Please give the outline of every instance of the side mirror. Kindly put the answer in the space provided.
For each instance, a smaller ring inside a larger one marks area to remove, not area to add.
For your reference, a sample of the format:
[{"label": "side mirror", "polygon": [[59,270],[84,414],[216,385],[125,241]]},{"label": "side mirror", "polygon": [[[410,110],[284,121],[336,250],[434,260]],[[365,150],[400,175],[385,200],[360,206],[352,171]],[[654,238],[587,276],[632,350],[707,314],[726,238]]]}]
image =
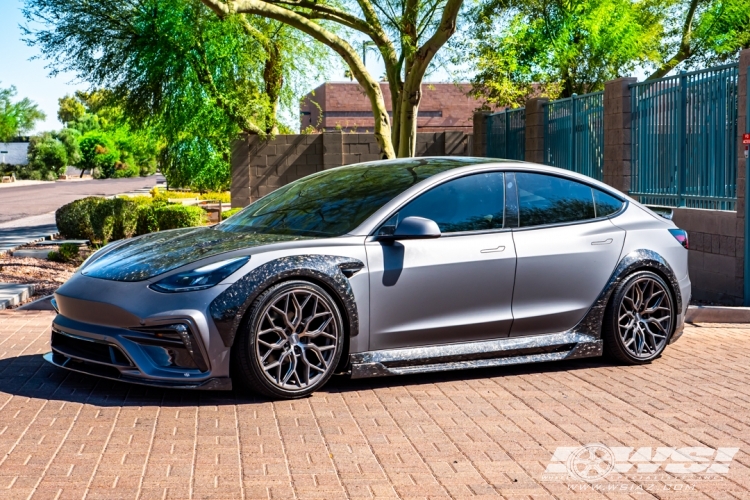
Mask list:
[{"label": "side mirror", "polygon": [[441,236],[441,232],[436,222],[426,218],[411,216],[405,218],[399,222],[392,235],[381,235],[378,239],[394,241],[392,240],[423,239],[438,238]]}]

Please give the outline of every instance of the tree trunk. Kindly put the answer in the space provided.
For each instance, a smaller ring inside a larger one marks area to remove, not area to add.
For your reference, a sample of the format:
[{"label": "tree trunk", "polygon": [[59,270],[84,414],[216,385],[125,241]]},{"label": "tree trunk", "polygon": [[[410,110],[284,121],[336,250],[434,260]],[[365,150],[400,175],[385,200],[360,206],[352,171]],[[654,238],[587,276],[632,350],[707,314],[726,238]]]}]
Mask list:
[{"label": "tree trunk", "polygon": [[279,47],[277,43],[272,42],[267,46],[268,56],[266,60],[263,75],[265,87],[265,92],[269,99],[270,108],[268,118],[266,125],[266,132],[273,135],[278,134],[278,126],[277,115],[280,95],[283,84],[282,64],[279,58]]},{"label": "tree trunk", "polygon": [[421,101],[421,81],[417,83],[416,88],[413,85],[409,86],[405,85],[402,91],[401,97],[399,122],[400,132],[398,147],[398,157],[413,157],[416,153],[417,122],[419,105]]},{"label": "tree trunk", "polygon": [[222,17],[230,13],[230,8],[237,8],[233,12],[240,13],[254,14],[285,23],[303,32],[332,49],[341,56],[350,68],[354,77],[363,88],[370,101],[374,119],[374,134],[378,143],[386,158],[395,158],[395,151],[392,142],[390,120],[381,90],[378,81],[370,75],[356,51],[350,44],[335,34],[295,12],[260,0],[244,0],[230,5],[218,0],[201,0],[205,5]]}]

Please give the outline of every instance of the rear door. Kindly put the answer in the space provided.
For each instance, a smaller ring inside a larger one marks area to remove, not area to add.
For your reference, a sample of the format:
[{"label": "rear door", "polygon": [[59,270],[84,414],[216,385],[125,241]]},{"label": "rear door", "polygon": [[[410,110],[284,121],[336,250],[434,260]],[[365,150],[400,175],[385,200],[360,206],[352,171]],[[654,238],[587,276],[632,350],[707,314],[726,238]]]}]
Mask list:
[{"label": "rear door", "polygon": [[516,261],[512,234],[503,224],[504,202],[503,172],[489,172],[453,179],[433,188],[410,202],[386,223],[383,230],[393,227],[406,216],[418,216],[428,218],[438,223],[443,236],[435,239],[404,240],[388,243],[371,239],[366,245],[370,283],[370,350],[464,342],[507,337],[512,323],[511,303]]},{"label": "rear door", "polygon": [[518,190],[519,227],[512,231],[517,254],[517,266],[512,308],[514,320],[510,336],[522,336],[567,331],[580,321],[602,291],[619,261],[625,237],[625,231],[613,225],[607,217],[621,209],[623,202],[595,188],[566,178],[537,173],[515,173]]}]

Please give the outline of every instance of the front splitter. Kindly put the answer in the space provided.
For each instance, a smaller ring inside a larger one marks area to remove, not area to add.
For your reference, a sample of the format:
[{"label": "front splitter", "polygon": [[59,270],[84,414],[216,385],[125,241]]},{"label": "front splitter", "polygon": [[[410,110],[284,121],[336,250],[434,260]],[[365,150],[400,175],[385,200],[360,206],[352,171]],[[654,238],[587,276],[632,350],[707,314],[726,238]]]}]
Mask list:
[{"label": "front splitter", "polygon": [[[44,360],[57,367],[72,371],[105,379],[159,388],[172,389],[215,390],[227,391],[232,390],[232,382],[230,378],[226,377],[221,377],[213,378],[197,383],[184,383],[180,381],[175,382],[160,380],[144,379],[124,376],[122,375],[114,376],[107,370],[92,363],[78,362],[74,359],[50,352],[43,355]],[[55,360],[55,355],[60,358],[64,358],[64,361]]]}]

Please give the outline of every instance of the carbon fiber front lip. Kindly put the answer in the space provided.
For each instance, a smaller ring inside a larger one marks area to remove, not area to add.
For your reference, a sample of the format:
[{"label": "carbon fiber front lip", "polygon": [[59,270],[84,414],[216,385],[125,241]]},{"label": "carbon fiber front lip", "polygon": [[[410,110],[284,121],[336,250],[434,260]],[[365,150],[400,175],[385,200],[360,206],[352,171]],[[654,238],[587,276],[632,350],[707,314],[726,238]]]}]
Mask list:
[{"label": "carbon fiber front lip", "polygon": [[[52,352],[49,352],[43,355],[44,360],[57,367],[72,371],[105,379],[153,387],[169,389],[219,390],[232,390],[232,382],[230,378],[213,378],[197,383],[191,383],[169,382],[157,380],[129,377],[123,375],[115,376],[109,375],[97,369],[97,367],[88,362],[82,363],[75,363],[72,358]],[[62,363],[55,359],[56,354],[61,358],[66,358]]]}]

